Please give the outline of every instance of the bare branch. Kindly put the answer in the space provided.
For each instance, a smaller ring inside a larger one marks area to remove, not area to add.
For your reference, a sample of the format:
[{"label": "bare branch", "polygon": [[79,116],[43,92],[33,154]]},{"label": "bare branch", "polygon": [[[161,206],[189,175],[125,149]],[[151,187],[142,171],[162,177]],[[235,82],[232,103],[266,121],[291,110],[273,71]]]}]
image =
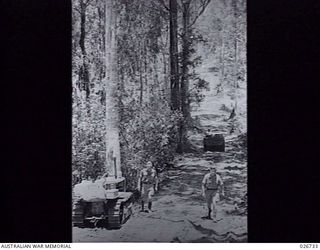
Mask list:
[{"label": "bare branch", "polygon": [[200,7],[199,8],[200,12],[199,10],[198,13],[194,20],[192,21],[188,27],[189,28],[193,26],[197,20],[203,13],[208,5],[211,1],[212,0],[205,0],[200,2],[202,2],[202,3]]},{"label": "bare branch", "polygon": [[80,9],[79,9],[75,7],[72,9],[76,10],[80,15],[81,13]]},{"label": "bare branch", "polygon": [[164,1],[165,0],[158,0],[163,7],[168,11],[170,11],[169,7],[167,7]]},{"label": "bare branch", "polygon": [[84,2],[85,7],[86,7],[94,0],[86,0],[88,1]]}]

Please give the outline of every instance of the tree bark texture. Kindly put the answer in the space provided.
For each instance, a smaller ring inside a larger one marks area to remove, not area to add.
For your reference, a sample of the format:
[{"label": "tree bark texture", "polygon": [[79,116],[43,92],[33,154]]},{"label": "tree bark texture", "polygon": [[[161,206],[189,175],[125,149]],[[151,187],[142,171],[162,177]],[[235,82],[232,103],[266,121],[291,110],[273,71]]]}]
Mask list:
[{"label": "tree bark texture", "polygon": [[188,75],[189,71],[190,53],[191,46],[190,35],[190,30],[189,26],[190,18],[190,1],[187,1],[187,2],[183,4],[183,25],[182,46],[182,56],[181,60],[182,64],[181,69],[181,80],[180,84],[181,92],[181,110],[185,119],[188,119],[190,114],[189,103],[188,99],[189,83]]},{"label": "tree bark texture", "polygon": [[182,38],[182,47],[181,70],[180,90],[181,96],[181,109],[183,116],[183,121],[180,125],[179,130],[179,137],[178,152],[180,153],[184,151],[184,147],[187,142],[187,135],[188,123],[190,116],[190,105],[188,96],[189,88],[189,75],[188,77],[189,69],[188,69],[190,58],[190,49],[191,45],[190,36],[190,26],[189,28],[190,20],[190,1],[188,1],[183,3],[182,8],[183,9],[182,18],[183,31]]},{"label": "tree bark texture", "polygon": [[179,73],[178,50],[178,25],[177,18],[178,20],[177,0],[170,0],[170,55],[170,78],[171,100],[171,108],[174,110],[179,110],[180,106],[180,99],[179,95],[180,91],[179,80]]},{"label": "tree bark texture", "polygon": [[81,70],[81,77],[82,87],[86,92],[86,96],[88,99],[90,94],[89,79],[89,70],[88,65],[86,61],[87,55],[85,45],[86,25],[86,6],[83,0],[81,0],[80,3],[80,38],[79,43],[82,54],[83,62]]},{"label": "tree bark texture", "polygon": [[234,85],[233,83],[234,89],[234,103],[232,112],[230,116],[231,117],[232,117],[236,116],[237,112],[237,94],[239,86],[238,83],[238,59],[237,54],[238,50],[237,37],[238,30],[237,29],[238,14],[237,5],[237,0],[233,0],[232,3],[233,11],[234,29],[234,73],[233,71],[234,77],[233,75],[234,81]]},{"label": "tree bark texture", "polygon": [[116,168],[117,176],[122,177],[121,166],[120,154],[119,131],[119,111],[117,97],[117,86],[118,82],[117,65],[117,59],[116,52],[117,54],[116,41],[116,31],[117,19],[116,12],[114,9],[114,4],[115,0],[106,0],[106,45],[105,44],[106,52],[106,77],[105,81],[106,87],[106,170],[110,176],[115,176],[114,156],[116,159]]},{"label": "tree bark texture", "polygon": [[236,88],[240,87],[238,85],[237,73],[238,69],[237,52],[238,51],[237,46],[238,48],[237,39],[237,6],[237,2],[238,1],[234,0],[232,2],[233,7],[233,11],[234,17],[233,16],[234,24],[234,87]]}]

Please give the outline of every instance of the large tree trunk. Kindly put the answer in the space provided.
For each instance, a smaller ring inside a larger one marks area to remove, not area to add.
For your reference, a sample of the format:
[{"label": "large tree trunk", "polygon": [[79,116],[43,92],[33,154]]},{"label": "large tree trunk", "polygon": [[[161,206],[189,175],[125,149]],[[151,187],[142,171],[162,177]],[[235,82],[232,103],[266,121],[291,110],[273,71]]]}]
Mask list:
[{"label": "large tree trunk", "polygon": [[171,108],[174,110],[179,110],[180,106],[180,96],[179,75],[178,52],[178,24],[177,20],[178,16],[177,4],[177,0],[170,0],[170,78],[171,100]]},{"label": "large tree trunk", "polygon": [[143,65],[142,54],[142,50],[140,47],[139,67],[139,71],[140,87],[140,94],[139,98],[140,102],[140,106],[142,106],[143,102],[144,85],[143,76],[143,67],[142,63]]},{"label": "large tree trunk", "polygon": [[190,39],[190,1],[186,1],[188,2],[183,3],[183,15],[182,17],[183,25],[182,44],[181,73],[180,89],[181,93],[181,109],[183,116],[183,121],[180,126],[179,130],[180,139],[179,137],[178,152],[184,152],[184,147],[187,142],[187,134],[188,124],[190,117],[190,104],[188,96],[189,88],[189,81],[188,77],[189,69],[188,67],[190,59],[190,48],[191,44]]},{"label": "large tree trunk", "polygon": [[[101,48],[104,52],[105,54],[105,36],[106,38],[105,31],[105,21],[106,23],[105,17],[106,17],[105,13],[106,9],[106,5],[103,3],[99,3],[98,7],[99,23],[99,32],[101,32]],[[99,67],[100,68],[100,72],[99,77],[100,75],[100,80],[103,80],[105,76],[104,71],[105,73],[104,63],[103,66]]]},{"label": "large tree trunk", "polygon": [[233,97],[232,111],[230,115],[229,119],[231,119],[236,116],[237,110],[237,94],[239,86],[238,83],[238,59],[237,54],[238,50],[237,37],[238,32],[237,27],[237,19],[238,15],[237,6],[237,0],[233,0],[232,2],[233,14],[233,21],[234,45],[234,56],[233,75],[233,86],[234,90]]},{"label": "large tree trunk", "polygon": [[144,51],[143,49],[144,59],[144,79],[145,83],[144,84],[146,89],[146,93],[147,101],[151,100],[150,99],[150,89],[148,85],[148,74],[149,76],[148,69],[148,57],[147,48],[146,39],[143,44],[143,47]]},{"label": "large tree trunk", "polygon": [[237,28],[237,1],[235,0],[232,1],[233,8],[233,12],[234,16],[233,18],[234,24],[233,22],[234,28],[233,26],[234,32],[233,30],[234,34],[234,67],[233,71],[234,75],[234,87],[237,88],[238,88],[238,82],[237,75],[238,69],[237,52],[238,51],[237,36],[238,31]]},{"label": "large tree trunk", "polygon": [[223,33],[222,35],[220,31],[219,37],[220,35],[220,39],[219,43],[220,47],[219,54],[219,84],[217,86],[217,94],[221,92],[222,92],[223,88],[224,74],[224,48]]},{"label": "large tree trunk", "polygon": [[190,49],[191,45],[190,38],[190,30],[189,26],[190,20],[190,2],[187,2],[183,4],[183,26],[182,47],[182,56],[181,63],[182,61],[181,74],[181,108],[183,115],[185,119],[188,119],[190,115],[190,111],[188,97],[189,85],[189,81],[188,76],[189,70],[188,66],[190,61]]},{"label": "large tree trunk", "polygon": [[82,87],[86,92],[86,96],[88,99],[90,94],[89,81],[89,70],[88,65],[86,61],[87,59],[87,55],[85,45],[86,25],[86,6],[83,0],[81,0],[80,3],[80,38],[79,43],[82,54],[82,60],[83,58],[81,69],[81,74],[80,72],[81,77]]},{"label": "large tree trunk", "polygon": [[[106,0],[106,44],[105,48],[106,48],[106,93],[106,170],[110,176],[115,176],[116,173],[118,177],[122,177],[121,168],[120,154],[119,131],[119,114],[117,96],[117,85],[118,81],[117,70],[117,59],[116,55],[117,51],[116,44],[116,27],[117,21],[116,12],[114,9],[114,4],[115,0]],[[116,162],[116,172],[114,165]]]}]

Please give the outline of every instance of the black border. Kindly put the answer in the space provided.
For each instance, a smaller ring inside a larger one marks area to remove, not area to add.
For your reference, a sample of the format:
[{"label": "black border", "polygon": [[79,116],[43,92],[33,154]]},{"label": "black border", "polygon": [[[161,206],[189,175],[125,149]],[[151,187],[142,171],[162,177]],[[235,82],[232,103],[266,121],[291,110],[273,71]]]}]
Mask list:
[{"label": "black border", "polygon": [[319,147],[317,145],[319,140],[318,125],[317,121],[318,115],[317,101],[320,93],[316,90],[319,82],[318,72],[319,68],[319,31],[320,1],[277,0],[257,1],[249,0],[248,5],[248,66],[249,146],[249,184],[248,225],[250,242],[320,242],[319,227],[320,223],[319,188],[320,178],[318,166]]},{"label": "black border", "polygon": [[71,236],[71,1],[46,0],[42,1],[30,0],[21,0],[17,1],[3,0],[0,4],[1,29],[0,33],[1,49],[1,115],[2,131],[1,142],[3,147],[1,157],[1,224],[0,242],[71,242]]}]

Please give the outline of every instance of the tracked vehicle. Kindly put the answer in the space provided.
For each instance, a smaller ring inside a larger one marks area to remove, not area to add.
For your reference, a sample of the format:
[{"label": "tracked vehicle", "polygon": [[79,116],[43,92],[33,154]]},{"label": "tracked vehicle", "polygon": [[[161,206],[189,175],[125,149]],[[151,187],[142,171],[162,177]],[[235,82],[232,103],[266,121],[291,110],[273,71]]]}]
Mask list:
[{"label": "tracked vehicle", "polygon": [[105,182],[105,198],[86,198],[74,199],[73,208],[73,225],[79,227],[94,227],[98,226],[110,228],[120,228],[122,224],[126,222],[129,218],[132,213],[132,192],[126,192],[125,178],[121,177],[120,178],[108,177]]},{"label": "tracked vehicle", "polygon": [[206,135],[204,139],[203,140],[203,145],[204,151],[219,152],[225,152],[225,139],[223,135],[224,134],[216,134],[214,135]]}]

